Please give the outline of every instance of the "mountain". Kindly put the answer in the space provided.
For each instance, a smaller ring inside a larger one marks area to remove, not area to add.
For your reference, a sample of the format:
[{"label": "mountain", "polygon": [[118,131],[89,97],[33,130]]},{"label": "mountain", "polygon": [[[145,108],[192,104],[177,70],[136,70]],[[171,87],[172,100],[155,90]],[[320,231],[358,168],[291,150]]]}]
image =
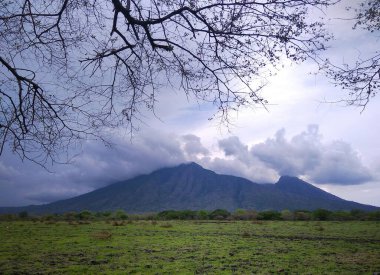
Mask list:
[{"label": "mountain", "polygon": [[83,210],[100,211],[122,209],[130,213],[155,212],[171,209],[175,210],[188,209],[206,209],[211,210],[220,208],[232,211],[238,208],[247,209],[265,210],[269,209],[278,210],[287,209],[292,210],[301,209],[310,210],[321,208],[332,210],[344,210],[359,209],[369,211],[376,210],[380,208],[344,200],[315,187],[310,184],[295,177],[282,176],[276,184],[258,184],[240,177],[225,175],[221,175],[206,169],[195,163],[180,164],[176,167],[160,169],[148,175],[143,175],[124,181],[112,184],[88,193],[72,198],[38,206],[0,208],[0,213],[26,211],[33,213],[58,213]]}]

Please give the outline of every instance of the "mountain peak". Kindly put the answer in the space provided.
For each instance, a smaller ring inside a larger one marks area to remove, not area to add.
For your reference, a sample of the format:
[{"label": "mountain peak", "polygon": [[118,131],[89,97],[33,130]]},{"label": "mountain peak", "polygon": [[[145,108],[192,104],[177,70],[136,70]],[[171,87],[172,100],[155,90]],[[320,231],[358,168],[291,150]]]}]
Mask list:
[{"label": "mountain peak", "polygon": [[296,182],[305,182],[303,181],[297,177],[294,176],[284,175],[282,176],[281,176],[276,184],[288,184]]},{"label": "mountain peak", "polygon": [[206,169],[197,163],[195,162],[189,162],[187,163],[183,163],[175,167],[172,168],[180,168],[188,170],[206,170]]},{"label": "mountain peak", "polygon": [[189,163],[184,163],[179,166],[193,167],[200,168],[204,169],[202,166],[195,162],[187,162]]}]

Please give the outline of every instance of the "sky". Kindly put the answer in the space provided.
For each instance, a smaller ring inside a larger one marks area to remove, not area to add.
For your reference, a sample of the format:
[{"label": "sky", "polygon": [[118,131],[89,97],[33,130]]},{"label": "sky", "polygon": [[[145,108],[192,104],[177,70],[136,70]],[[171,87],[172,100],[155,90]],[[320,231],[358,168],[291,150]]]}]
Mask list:
[{"label": "sky", "polygon": [[[228,128],[209,118],[217,111],[214,106],[189,99],[179,91],[166,91],[162,93],[156,106],[156,117],[148,113],[132,138],[121,130],[113,132],[108,138],[113,144],[112,148],[92,139],[85,141],[69,164],[56,164],[47,170],[29,161],[22,161],[7,149],[0,158],[0,206],[15,206],[46,203],[75,196],[115,182],[151,172],[157,169],[192,161],[218,173],[242,176],[258,183],[275,183],[281,175],[297,176],[344,199],[380,206],[380,145],[378,121],[380,98],[374,97],[364,111],[359,108],[346,106],[342,103],[334,103],[347,96],[346,92],[335,86],[321,74],[316,74],[317,68],[311,61],[299,65],[287,64],[270,79],[262,94],[269,102],[267,108],[246,108],[232,115],[232,125]],[[351,21],[336,19],[348,16],[343,7],[356,2],[345,0],[338,6],[326,11],[330,20],[326,22],[329,29],[336,36],[330,47],[324,54],[335,62],[351,62],[377,49],[379,45],[379,34],[352,29]]]}]

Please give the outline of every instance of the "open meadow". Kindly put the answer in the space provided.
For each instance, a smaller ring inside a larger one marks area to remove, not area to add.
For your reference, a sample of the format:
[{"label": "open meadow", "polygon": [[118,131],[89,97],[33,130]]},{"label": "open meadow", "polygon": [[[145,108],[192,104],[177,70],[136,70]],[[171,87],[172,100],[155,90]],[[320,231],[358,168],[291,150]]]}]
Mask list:
[{"label": "open meadow", "polygon": [[59,273],[120,274],[267,274],[271,273],[296,274],[370,274],[380,271],[380,223],[375,221],[346,221],[342,222],[324,221],[170,221],[131,221],[57,222],[7,221],[0,223],[0,274],[55,274]]}]

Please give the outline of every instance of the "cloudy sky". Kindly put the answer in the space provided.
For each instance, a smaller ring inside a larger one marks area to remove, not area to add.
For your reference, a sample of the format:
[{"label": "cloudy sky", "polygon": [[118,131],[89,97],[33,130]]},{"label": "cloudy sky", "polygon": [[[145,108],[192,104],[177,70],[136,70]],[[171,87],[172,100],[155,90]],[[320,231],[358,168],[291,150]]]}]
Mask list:
[{"label": "cloudy sky", "polygon": [[[161,93],[156,112],[158,119],[148,114],[133,138],[121,131],[109,137],[114,145],[110,148],[97,141],[86,141],[70,164],[55,165],[48,171],[31,162],[21,162],[17,156],[6,150],[0,158],[0,206],[12,206],[44,203],[81,194],[117,181],[122,180],[160,168],[194,160],[206,168],[221,173],[242,176],[259,183],[275,183],[281,175],[297,176],[325,190],[345,199],[380,206],[380,129],[377,122],[380,108],[380,99],[375,96],[365,110],[346,106],[342,103],[330,103],[345,98],[347,94],[332,84],[322,75],[315,74],[316,68],[314,64],[307,62],[300,65],[286,64],[269,82],[262,95],[269,101],[268,110],[262,108],[244,109],[233,115],[233,125],[228,129],[215,121],[208,120],[216,110],[212,105],[192,101],[177,91]],[[326,22],[336,39],[325,54],[336,63],[349,62],[372,52],[379,47],[379,35],[357,30],[353,31],[351,21],[336,19],[349,17],[343,7],[357,1],[344,1],[341,5],[325,12],[332,19]]]}]

